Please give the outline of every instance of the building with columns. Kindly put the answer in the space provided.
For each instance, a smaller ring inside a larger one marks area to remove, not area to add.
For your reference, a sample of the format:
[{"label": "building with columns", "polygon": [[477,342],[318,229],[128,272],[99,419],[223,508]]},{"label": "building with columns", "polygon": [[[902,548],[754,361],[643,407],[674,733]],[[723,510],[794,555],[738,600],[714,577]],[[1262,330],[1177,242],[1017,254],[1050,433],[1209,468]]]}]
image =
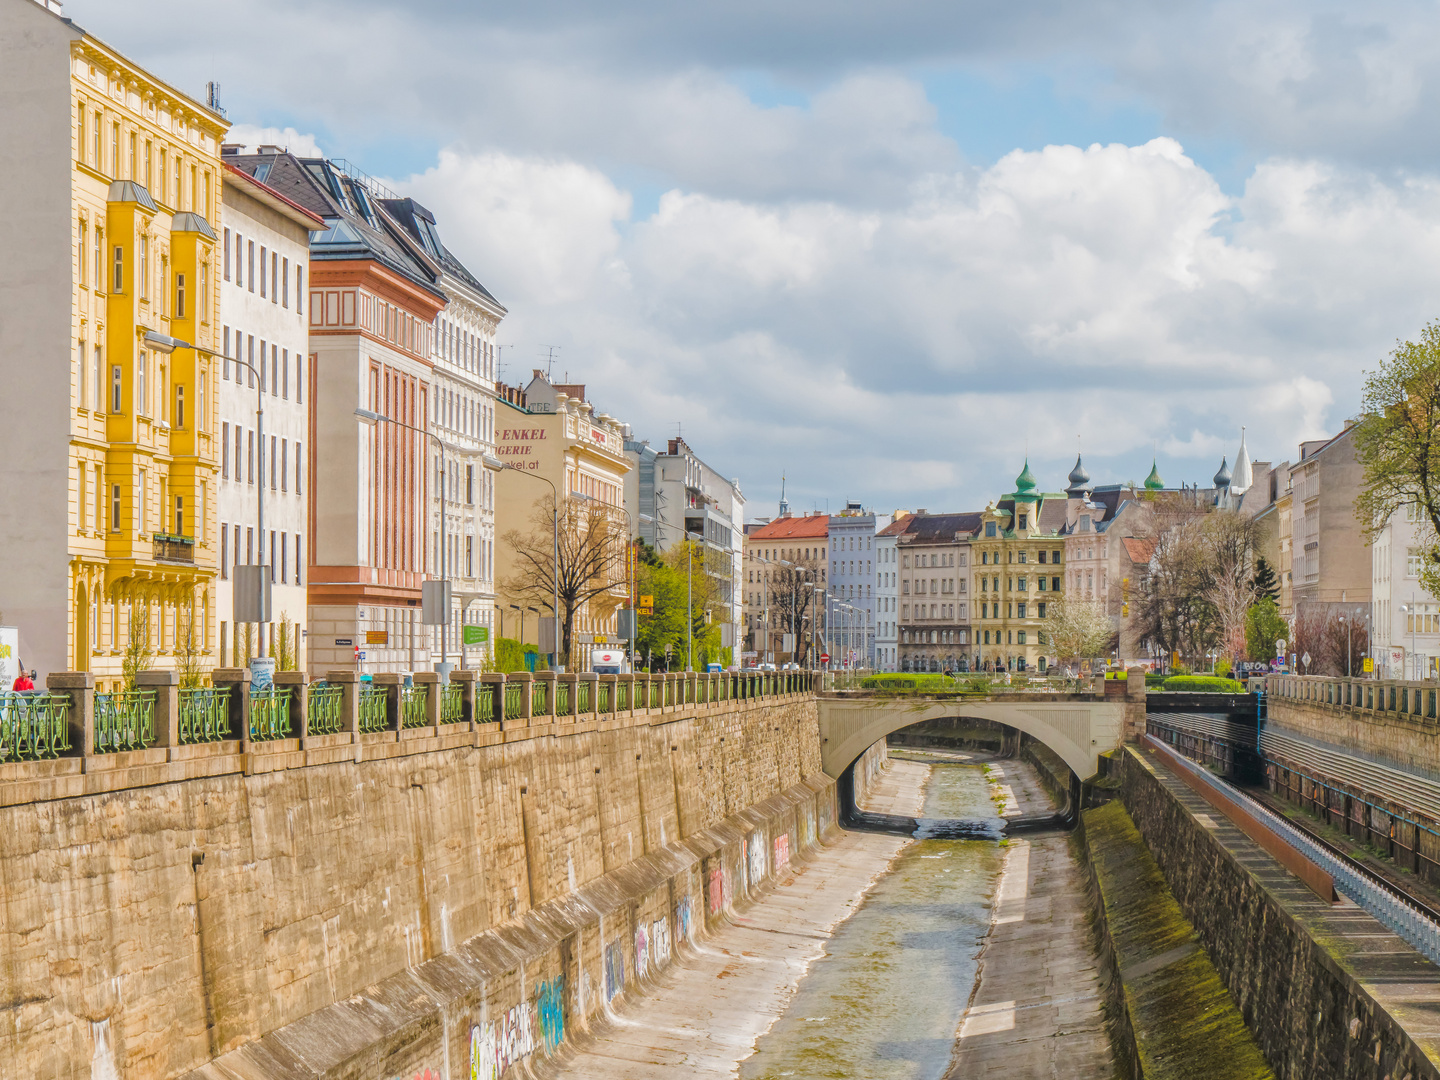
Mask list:
[{"label": "building with columns", "polygon": [[0,173],[0,192],[13,211],[0,224],[0,358],[10,391],[0,404],[0,442],[6,464],[0,482],[7,513],[0,531],[9,571],[0,582],[2,620],[19,628],[23,663],[40,671],[85,670],[106,690],[118,685],[127,642],[147,639],[158,668],[214,664],[217,466],[216,355],[221,351],[218,292],[221,143],[229,125],[222,113],[157,78],[63,16],[58,1],[0,0],[0,133],[19,158]]}]

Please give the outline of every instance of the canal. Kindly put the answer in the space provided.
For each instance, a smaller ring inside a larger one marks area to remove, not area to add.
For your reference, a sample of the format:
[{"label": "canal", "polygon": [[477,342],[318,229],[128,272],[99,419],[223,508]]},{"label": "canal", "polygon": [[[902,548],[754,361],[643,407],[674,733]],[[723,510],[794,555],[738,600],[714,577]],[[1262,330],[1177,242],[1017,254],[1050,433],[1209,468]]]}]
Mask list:
[{"label": "canal", "polygon": [[756,1052],[739,1066],[742,1080],[867,1077],[876,1080],[937,1080],[944,1075],[955,1050],[956,1032],[977,978],[977,960],[991,925],[991,905],[1005,860],[1006,840],[1000,839],[997,800],[1001,788],[987,777],[988,768],[980,763],[938,762],[932,766],[924,794],[924,819],[980,819],[994,826],[994,834],[974,839],[917,839],[903,848],[854,914],[838,927],[822,956],[809,969],[782,1015],[756,1045]]}]

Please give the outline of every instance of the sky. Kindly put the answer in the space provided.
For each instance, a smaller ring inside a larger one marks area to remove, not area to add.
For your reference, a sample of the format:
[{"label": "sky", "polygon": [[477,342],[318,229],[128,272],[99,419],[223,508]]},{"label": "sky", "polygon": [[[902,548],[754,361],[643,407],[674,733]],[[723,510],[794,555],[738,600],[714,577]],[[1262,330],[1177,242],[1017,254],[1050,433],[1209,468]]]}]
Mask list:
[{"label": "sky", "polygon": [[238,140],[342,157],[434,210],[445,243],[509,309],[498,333],[505,381],[522,383],[554,353],[554,377],[587,384],[591,400],[656,445],[679,432],[708,465],[741,481],[749,519],[774,515],[782,477],[793,509],[972,510],[1009,492],[1026,456],[1043,490],[1061,491],[1078,448],[1095,483],[1143,480],[1154,457],[1166,482],[1208,483],[1225,455],[1233,463],[1242,425],[1256,460],[1295,460],[1298,441],[1334,434],[1357,409],[1364,373],[1440,313],[1440,19],[1431,2],[1028,0],[1007,4],[920,0],[710,4],[333,0],[65,0],[68,17],[197,98],[216,79]]}]

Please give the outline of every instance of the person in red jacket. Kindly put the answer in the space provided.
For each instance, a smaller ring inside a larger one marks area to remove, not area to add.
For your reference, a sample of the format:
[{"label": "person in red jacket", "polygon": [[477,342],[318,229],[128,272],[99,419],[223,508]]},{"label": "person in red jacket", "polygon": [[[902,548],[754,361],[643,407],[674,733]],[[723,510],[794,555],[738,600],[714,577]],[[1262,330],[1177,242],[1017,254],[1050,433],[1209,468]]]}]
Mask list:
[{"label": "person in red jacket", "polygon": [[14,681],[12,688],[13,692],[32,691],[35,689],[33,681],[30,675],[22,668],[19,675]]}]

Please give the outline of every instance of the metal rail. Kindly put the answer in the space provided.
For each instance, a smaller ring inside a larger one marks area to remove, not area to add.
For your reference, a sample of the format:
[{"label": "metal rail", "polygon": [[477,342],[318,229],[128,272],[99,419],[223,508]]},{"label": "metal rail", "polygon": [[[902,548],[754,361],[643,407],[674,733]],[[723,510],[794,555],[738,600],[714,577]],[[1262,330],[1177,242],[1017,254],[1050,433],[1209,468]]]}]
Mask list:
[{"label": "metal rail", "polygon": [[1440,965],[1440,914],[1332,845],[1300,829],[1243,789],[1231,784],[1176,752],[1175,759],[1194,774],[1222,791],[1241,795],[1253,806],[1255,818],[1282,840],[1332,876],[1336,891],[1356,904],[1435,964]]}]

